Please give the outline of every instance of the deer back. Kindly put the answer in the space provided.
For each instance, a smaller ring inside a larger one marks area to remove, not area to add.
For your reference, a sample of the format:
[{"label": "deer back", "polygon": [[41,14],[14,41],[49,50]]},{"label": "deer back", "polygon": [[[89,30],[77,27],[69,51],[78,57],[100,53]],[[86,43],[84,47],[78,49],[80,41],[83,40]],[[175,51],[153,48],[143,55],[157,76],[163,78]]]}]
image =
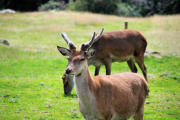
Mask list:
[{"label": "deer back", "polygon": [[121,58],[131,56],[135,56],[142,53],[143,52],[144,54],[147,45],[146,38],[145,40],[144,36],[137,31],[133,30],[124,30],[122,31],[117,31],[104,33],[100,39],[92,45],[92,49],[95,49],[96,53],[95,52],[95,57],[98,59],[102,59],[108,57],[115,56],[113,57]]}]

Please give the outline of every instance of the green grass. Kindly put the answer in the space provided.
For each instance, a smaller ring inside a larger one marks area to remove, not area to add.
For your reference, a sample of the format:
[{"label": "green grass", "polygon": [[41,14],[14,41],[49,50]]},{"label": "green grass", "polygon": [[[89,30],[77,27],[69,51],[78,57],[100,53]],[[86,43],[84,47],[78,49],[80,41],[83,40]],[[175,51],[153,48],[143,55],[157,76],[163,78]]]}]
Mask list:
[{"label": "green grass", "polygon": [[[71,40],[79,46],[81,44],[89,40],[91,35],[94,31],[98,32],[102,26],[104,27],[106,32],[124,28],[124,21],[129,21],[129,29],[135,29],[140,31],[144,34],[148,41],[148,49],[159,50],[164,57],[159,59],[151,57],[145,59],[145,64],[147,67],[148,73],[156,77],[154,78],[149,78],[149,83],[150,93],[147,99],[151,104],[145,104],[144,120],[176,120],[180,119],[180,48],[180,15],[166,16],[155,16],[147,18],[128,18],[95,14],[87,13],[80,13],[67,11],[51,13],[53,12],[26,13],[8,14],[0,15],[0,38],[8,39],[11,45],[8,47],[0,44],[0,119],[5,120],[19,120],[23,119],[44,120],[84,120],[79,110],[75,89],[70,97],[63,94],[63,87],[61,77],[67,64],[67,60],[59,54],[56,48],[57,45],[68,47],[58,33],[62,32],[66,32]],[[126,63],[113,63],[112,71],[114,73],[130,71]],[[160,77],[160,75],[166,73],[171,75],[167,77]],[[91,66],[90,70],[93,75],[94,69],[95,68]],[[105,69],[101,68],[101,74],[105,74]],[[142,71],[138,68],[140,75]]]}]

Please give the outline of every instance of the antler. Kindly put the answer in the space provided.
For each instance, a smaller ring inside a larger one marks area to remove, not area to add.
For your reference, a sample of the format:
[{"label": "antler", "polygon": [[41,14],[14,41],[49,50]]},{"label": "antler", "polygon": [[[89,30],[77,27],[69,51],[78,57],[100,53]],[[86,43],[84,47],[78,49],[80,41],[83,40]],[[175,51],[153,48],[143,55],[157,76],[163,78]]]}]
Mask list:
[{"label": "antler", "polygon": [[75,49],[76,49],[76,46],[72,43],[74,42],[70,41],[66,34],[67,33],[61,33],[61,35],[65,41],[68,45],[70,50]]},{"label": "antler", "polygon": [[102,34],[104,30],[104,28],[102,28],[101,32],[99,32],[101,33],[96,36],[96,35],[95,31],[92,36],[92,39],[88,42],[84,44],[81,45],[81,50],[84,51],[88,50],[93,44],[94,43],[101,38]]}]

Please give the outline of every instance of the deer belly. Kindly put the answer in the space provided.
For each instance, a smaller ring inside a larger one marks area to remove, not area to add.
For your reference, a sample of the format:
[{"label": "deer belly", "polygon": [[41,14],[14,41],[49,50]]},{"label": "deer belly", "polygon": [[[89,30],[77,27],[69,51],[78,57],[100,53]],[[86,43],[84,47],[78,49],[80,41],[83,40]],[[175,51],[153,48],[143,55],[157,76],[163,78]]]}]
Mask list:
[{"label": "deer belly", "polygon": [[132,57],[134,56],[122,56],[118,57],[113,55],[111,55],[112,62],[120,62],[127,61],[134,58]]},{"label": "deer belly", "polygon": [[99,60],[91,58],[89,59],[88,60],[88,65],[100,66],[104,64]]}]

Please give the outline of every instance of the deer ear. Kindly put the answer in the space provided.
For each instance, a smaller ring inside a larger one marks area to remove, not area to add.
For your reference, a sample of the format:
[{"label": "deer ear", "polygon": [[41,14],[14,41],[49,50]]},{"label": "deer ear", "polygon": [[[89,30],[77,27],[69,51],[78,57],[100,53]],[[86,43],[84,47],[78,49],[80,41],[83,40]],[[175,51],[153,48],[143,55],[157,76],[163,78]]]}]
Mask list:
[{"label": "deer ear", "polygon": [[90,58],[94,56],[95,54],[95,50],[94,49],[90,49],[87,51],[85,51],[85,57]]},{"label": "deer ear", "polygon": [[71,55],[71,51],[68,49],[58,46],[57,47],[58,51],[64,56],[70,56]]}]

